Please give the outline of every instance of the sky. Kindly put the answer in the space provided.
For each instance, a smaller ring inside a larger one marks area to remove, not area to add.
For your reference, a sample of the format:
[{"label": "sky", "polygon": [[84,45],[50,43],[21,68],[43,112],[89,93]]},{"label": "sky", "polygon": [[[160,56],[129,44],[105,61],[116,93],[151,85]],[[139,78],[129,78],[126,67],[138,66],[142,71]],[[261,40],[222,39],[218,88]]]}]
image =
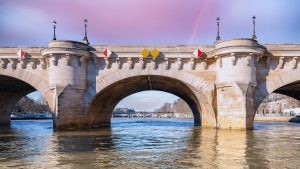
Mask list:
[{"label": "sky", "polygon": [[[97,0],[99,1],[90,0],[0,0],[0,46],[46,46],[53,36],[52,22],[56,19],[57,25],[57,39],[72,40],[82,41],[84,34],[84,26],[83,21],[86,17],[88,21],[88,38],[91,45],[106,44],[157,44],[161,45],[166,44],[213,44],[216,36],[216,17],[220,16],[220,34],[222,39],[251,37],[252,33],[252,16],[256,15],[256,32],[259,43],[300,43],[300,0]],[[136,94],[121,103],[130,107],[136,104],[137,100],[147,97],[156,98],[150,100],[159,100],[163,97],[168,102],[174,101],[174,96],[157,92],[147,93]],[[147,104],[151,106],[144,108],[147,110],[158,106],[158,101],[154,101]],[[37,97],[37,93],[32,96]]]}]

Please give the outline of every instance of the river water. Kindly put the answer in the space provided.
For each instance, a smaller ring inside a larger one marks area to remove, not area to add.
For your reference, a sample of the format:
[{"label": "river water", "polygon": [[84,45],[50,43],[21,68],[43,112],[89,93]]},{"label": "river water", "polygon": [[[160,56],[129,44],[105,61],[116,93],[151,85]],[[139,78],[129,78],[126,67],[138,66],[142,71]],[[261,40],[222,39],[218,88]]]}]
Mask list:
[{"label": "river water", "polygon": [[193,120],[154,118],[114,118],[112,121],[112,127],[99,130],[82,131],[72,132],[54,132],[52,126],[52,120],[24,121],[13,121],[10,127],[0,127],[0,168],[77,168],[82,169],[89,168],[120,168],[124,169],[163,168],[222,168],[226,169],[233,168],[299,168],[300,164],[300,124],[292,123],[271,123],[255,122],[255,130],[251,131],[235,131],[208,129],[202,128],[198,126],[193,126]]}]

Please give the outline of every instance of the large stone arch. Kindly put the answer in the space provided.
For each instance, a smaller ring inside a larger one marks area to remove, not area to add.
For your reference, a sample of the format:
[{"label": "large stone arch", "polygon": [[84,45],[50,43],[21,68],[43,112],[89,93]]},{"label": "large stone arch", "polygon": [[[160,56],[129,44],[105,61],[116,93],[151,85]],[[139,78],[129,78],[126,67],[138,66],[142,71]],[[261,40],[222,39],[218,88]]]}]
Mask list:
[{"label": "large stone arch", "polygon": [[[11,71],[0,69],[0,75],[2,82],[8,81],[5,87],[0,91],[1,93],[0,99],[2,100],[0,107],[1,113],[0,123],[3,124],[9,124],[10,120],[10,111],[11,113],[13,107],[21,98],[30,93],[34,91],[39,91],[44,98],[48,103],[51,109],[53,110],[53,97],[52,93],[48,84],[44,79],[40,78],[35,74],[31,73],[31,72],[24,69],[18,70],[20,69],[18,69]],[[7,90],[7,85],[11,86],[10,90]],[[22,87],[19,90],[18,87]]]},{"label": "large stone arch", "polygon": [[[273,93],[278,93],[286,95],[294,98],[300,100],[300,86],[296,86],[300,81],[300,71],[296,69],[291,70],[277,73],[276,75],[274,74],[267,76],[265,80],[258,85],[255,94],[255,109],[256,111],[260,104],[269,94]],[[287,92],[288,87],[290,87],[293,86],[294,90],[291,92]],[[297,91],[296,87],[299,88]]]},{"label": "large stone arch", "polygon": [[[121,100],[127,96],[134,93],[147,90],[158,90],[168,92],[176,95],[184,99],[190,106],[195,116],[197,117],[197,111],[201,111],[201,122],[203,126],[215,127],[216,123],[214,85],[203,79],[202,78],[184,70],[164,70],[142,69],[124,70],[121,69],[117,70],[104,70],[97,76],[96,83],[96,94],[92,100],[87,110],[85,123],[90,127],[110,123],[110,118],[111,114],[107,113],[107,111],[111,113],[115,105]],[[108,108],[105,108],[106,114],[101,117],[98,115],[104,112],[100,112],[107,106],[104,105],[112,105]],[[112,97],[116,100],[114,101],[107,98]],[[121,92],[122,88],[126,90],[126,92]],[[197,124],[197,120],[195,117],[195,124]]]}]

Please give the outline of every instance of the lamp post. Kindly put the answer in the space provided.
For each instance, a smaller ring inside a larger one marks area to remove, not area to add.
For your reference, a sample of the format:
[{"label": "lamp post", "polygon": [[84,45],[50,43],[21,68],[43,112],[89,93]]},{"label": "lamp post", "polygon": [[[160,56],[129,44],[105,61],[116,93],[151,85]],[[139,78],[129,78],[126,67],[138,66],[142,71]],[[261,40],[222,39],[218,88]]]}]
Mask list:
[{"label": "lamp post", "polygon": [[217,34],[216,39],[217,41],[221,39],[220,37],[219,30],[219,26],[220,18],[218,17],[216,18],[217,24]]},{"label": "lamp post", "polygon": [[89,44],[87,36],[87,23],[88,23],[87,19],[84,20],[85,34],[83,40],[84,41],[88,43],[86,44]]},{"label": "lamp post", "polygon": [[53,24],[53,40],[56,40],[56,25],[57,23],[54,19]]},{"label": "lamp post", "polygon": [[255,21],[256,17],[254,16],[252,17],[253,25],[253,32],[252,39],[256,40],[257,39],[255,29]]}]

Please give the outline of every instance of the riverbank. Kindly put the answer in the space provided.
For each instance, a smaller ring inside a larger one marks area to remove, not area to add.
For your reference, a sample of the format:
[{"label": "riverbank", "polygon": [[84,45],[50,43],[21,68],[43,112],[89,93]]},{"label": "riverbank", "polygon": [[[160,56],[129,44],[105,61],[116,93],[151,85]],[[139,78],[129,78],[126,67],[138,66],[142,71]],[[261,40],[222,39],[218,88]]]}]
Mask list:
[{"label": "riverbank", "polygon": [[12,114],[11,115],[11,120],[37,120],[52,119],[52,114],[50,113],[38,113],[34,114],[24,113],[18,114],[14,113]]},{"label": "riverbank", "polygon": [[264,121],[269,122],[267,121],[272,122],[295,122],[300,123],[300,117],[298,116],[256,116],[254,119],[254,121]]},{"label": "riverbank", "polygon": [[46,120],[51,119],[53,118],[11,118],[11,120]]}]

